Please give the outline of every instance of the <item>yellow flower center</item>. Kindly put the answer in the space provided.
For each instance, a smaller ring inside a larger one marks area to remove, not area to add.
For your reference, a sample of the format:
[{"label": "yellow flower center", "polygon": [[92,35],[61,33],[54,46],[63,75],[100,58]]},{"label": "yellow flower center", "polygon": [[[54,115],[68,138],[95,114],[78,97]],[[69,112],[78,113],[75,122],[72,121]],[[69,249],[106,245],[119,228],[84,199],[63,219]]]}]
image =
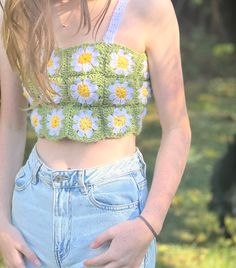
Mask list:
[{"label": "yellow flower center", "polygon": [[92,122],[90,118],[86,117],[84,119],[83,117],[80,121],[80,129],[84,131],[87,131],[88,129],[92,129]]},{"label": "yellow flower center", "polygon": [[114,123],[115,127],[121,127],[125,125],[126,121],[126,117],[124,116],[115,116],[114,119]]},{"label": "yellow flower center", "polygon": [[90,95],[90,91],[88,86],[84,84],[82,84],[78,86],[77,91],[80,96],[85,97],[89,97]]},{"label": "yellow flower center", "polygon": [[127,90],[123,87],[117,87],[116,90],[116,96],[121,99],[122,99],[126,98],[127,94]]},{"label": "yellow flower center", "polygon": [[148,95],[148,90],[145,86],[145,88],[143,88],[142,93],[144,97],[147,97]]},{"label": "yellow flower center", "polygon": [[53,117],[52,115],[51,124],[52,128],[57,128],[59,126],[60,122],[60,117],[58,115],[54,115]]},{"label": "yellow flower center", "polygon": [[50,59],[47,64],[48,69],[49,68],[53,66],[53,61],[54,60]]},{"label": "yellow flower center", "polygon": [[117,61],[118,68],[125,70],[127,70],[129,62],[127,58],[123,56],[119,56],[118,59],[118,63]]},{"label": "yellow flower center", "polygon": [[84,64],[91,63],[92,59],[92,54],[90,53],[83,53],[83,54],[79,56],[78,61],[79,64]]},{"label": "yellow flower center", "polygon": [[39,120],[37,115],[34,115],[32,118],[32,123],[34,127],[37,127],[39,123]]}]

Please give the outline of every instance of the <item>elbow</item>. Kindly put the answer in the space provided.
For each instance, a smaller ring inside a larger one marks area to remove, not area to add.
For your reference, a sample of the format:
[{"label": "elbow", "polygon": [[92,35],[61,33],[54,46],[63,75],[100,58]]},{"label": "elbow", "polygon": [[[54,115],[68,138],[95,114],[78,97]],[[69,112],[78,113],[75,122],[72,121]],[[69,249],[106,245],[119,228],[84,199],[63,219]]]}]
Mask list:
[{"label": "elbow", "polygon": [[181,132],[181,134],[182,138],[188,146],[189,147],[191,146],[192,134],[192,132],[189,120],[187,120],[180,126]]},{"label": "elbow", "polygon": [[162,128],[162,137],[163,139],[167,139],[170,137],[174,137],[175,140],[182,141],[184,145],[186,148],[190,148],[192,139],[192,132],[189,120],[185,120],[183,121],[178,123],[173,126],[169,126],[165,128]]}]

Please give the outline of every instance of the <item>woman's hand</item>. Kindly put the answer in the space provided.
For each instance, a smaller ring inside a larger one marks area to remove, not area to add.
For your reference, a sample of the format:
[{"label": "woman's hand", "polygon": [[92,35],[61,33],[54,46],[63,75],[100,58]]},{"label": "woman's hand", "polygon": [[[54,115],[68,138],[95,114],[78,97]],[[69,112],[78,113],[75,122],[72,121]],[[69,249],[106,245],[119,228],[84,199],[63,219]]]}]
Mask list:
[{"label": "woman's hand", "polygon": [[39,260],[33,251],[29,248],[24,239],[21,233],[15,226],[10,223],[5,223],[1,222],[0,227],[0,251],[3,258],[4,264],[5,262],[6,267],[11,268],[15,267],[20,268],[25,268],[25,266],[22,254],[24,254],[33,264],[37,266],[37,262],[34,261],[36,261],[41,262]]},{"label": "woman's hand", "polygon": [[119,267],[135,268],[139,267],[147,251],[148,247],[150,243],[153,238],[153,234],[145,224],[139,217],[135,219],[122,222],[113,226],[102,233],[98,235],[91,245],[92,248],[96,248],[100,246],[105,242],[109,240],[112,240],[108,250],[105,252],[91,259],[85,260],[83,264],[87,266],[98,266],[102,265],[105,268],[121,268]]}]

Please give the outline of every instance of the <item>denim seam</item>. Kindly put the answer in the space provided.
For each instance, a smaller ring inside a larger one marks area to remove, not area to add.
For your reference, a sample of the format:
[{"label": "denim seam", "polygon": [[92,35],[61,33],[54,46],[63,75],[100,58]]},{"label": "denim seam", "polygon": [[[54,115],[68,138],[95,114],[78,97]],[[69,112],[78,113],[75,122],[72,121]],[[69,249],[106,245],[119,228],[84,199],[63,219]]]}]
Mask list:
[{"label": "denim seam", "polygon": [[127,209],[132,209],[137,207],[138,205],[138,201],[136,201],[126,205],[118,205],[114,206],[110,205],[103,205],[98,202],[94,197],[93,192],[94,187],[93,185],[88,193],[88,198],[91,202],[94,205],[98,208],[100,209],[104,209],[114,211],[121,211]]},{"label": "denim seam", "polygon": [[148,267],[147,267],[149,254],[150,246],[149,244],[149,248],[148,246],[147,251],[144,257],[144,268],[150,268]]},{"label": "denim seam", "polygon": [[14,185],[15,183],[14,187],[16,191],[21,191],[26,190],[31,183],[32,181],[32,177],[30,174],[30,179],[28,179],[28,181],[26,177],[24,182],[20,187],[17,183],[17,180],[21,179],[19,178],[24,178],[27,174],[23,168],[17,173],[17,174],[15,178]]},{"label": "denim seam", "polygon": [[[111,175],[108,177],[102,179],[109,179],[108,181],[103,180],[99,180],[95,182],[97,183],[92,183],[89,185],[92,185],[95,189],[97,186],[101,186],[100,185],[109,183],[115,181],[126,180],[124,179],[120,179],[120,177],[128,175],[130,175],[130,177],[133,181],[133,170],[132,172],[126,173],[121,174],[116,176]],[[135,183],[136,185],[137,183],[134,179]],[[110,179],[108,178],[112,177],[112,179]]]},{"label": "denim seam", "polygon": [[65,253],[61,259],[61,261],[65,259],[68,255],[70,251],[71,245],[71,236],[72,220],[72,210],[71,197],[71,193],[69,190],[69,206],[68,204],[69,210],[69,219],[68,219],[70,224],[68,225],[70,226],[69,231],[68,247],[68,249]]},{"label": "denim seam", "polygon": [[71,232],[72,225],[71,223],[72,219],[71,200],[71,194],[69,191],[69,211],[70,209],[69,215],[69,219],[68,219],[70,223],[69,226],[70,226],[69,231],[70,229],[68,243],[68,247],[67,251],[65,251],[63,256],[61,258],[61,262],[67,257],[70,251],[71,239]]},{"label": "denim seam", "polygon": [[56,198],[56,191],[54,188],[53,195],[53,249],[56,262],[59,268],[61,268],[60,259],[59,261],[59,256],[56,246],[56,232],[55,223],[56,225],[55,220],[55,214]]},{"label": "denim seam", "polygon": [[[96,185],[100,184],[100,182],[108,183],[104,180],[109,179],[110,182],[111,180],[110,181],[111,176],[113,178],[119,178],[119,177],[131,174],[136,171],[139,171],[140,168],[133,168],[135,169],[131,169],[131,170],[120,173],[114,174],[109,174],[109,176],[101,176],[101,179],[97,179],[96,181]],[[92,185],[94,185],[94,183],[90,183],[89,179],[88,181],[86,181],[84,182]],[[89,177],[91,176],[85,175]]]},{"label": "denim seam", "polygon": [[134,174],[132,174],[132,179],[133,179],[136,185],[138,193],[138,205],[139,213],[141,213],[141,205],[142,199],[141,201],[142,193],[142,188],[143,190],[142,183],[146,180],[143,180],[139,182],[138,182],[136,178],[137,174],[132,173]]}]

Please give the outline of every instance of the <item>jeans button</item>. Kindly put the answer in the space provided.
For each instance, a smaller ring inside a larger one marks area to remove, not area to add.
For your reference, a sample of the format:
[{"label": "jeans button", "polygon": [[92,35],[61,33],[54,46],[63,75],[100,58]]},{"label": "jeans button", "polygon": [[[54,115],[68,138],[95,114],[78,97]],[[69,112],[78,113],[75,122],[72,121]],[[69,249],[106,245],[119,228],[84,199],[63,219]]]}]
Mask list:
[{"label": "jeans button", "polygon": [[55,181],[60,182],[64,180],[67,180],[67,177],[62,175],[57,175],[54,179]]}]

